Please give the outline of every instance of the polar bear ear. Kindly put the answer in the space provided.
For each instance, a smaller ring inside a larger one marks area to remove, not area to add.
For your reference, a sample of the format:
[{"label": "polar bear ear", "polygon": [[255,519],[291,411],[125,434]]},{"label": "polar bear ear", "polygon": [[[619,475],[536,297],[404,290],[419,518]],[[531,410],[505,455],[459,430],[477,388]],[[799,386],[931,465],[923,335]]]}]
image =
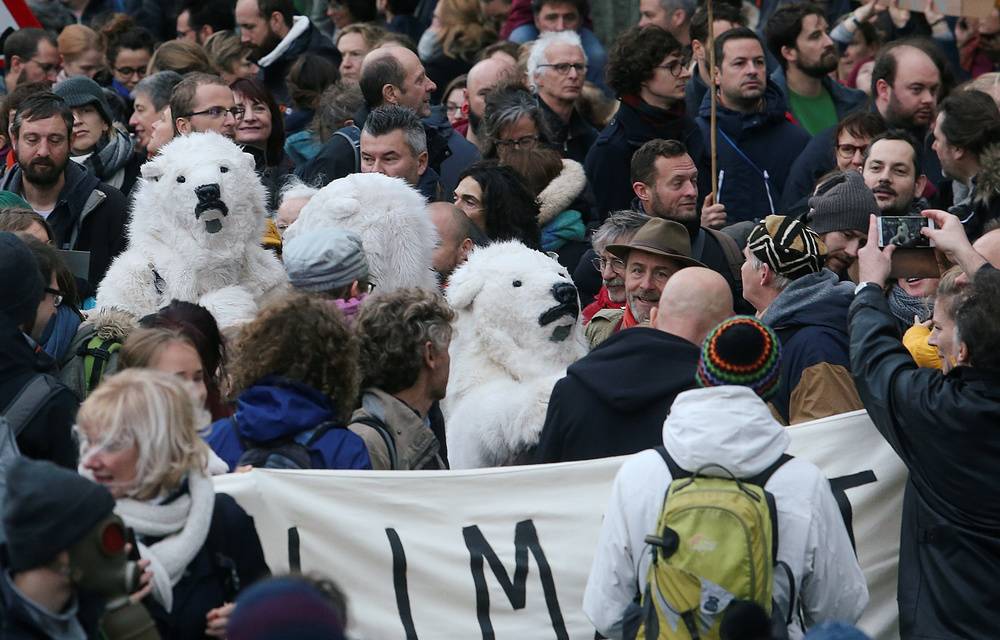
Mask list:
[{"label": "polar bear ear", "polygon": [[146,162],[141,167],[141,174],[144,179],[156,182],[163,174],[163,170],[161,165],[156,162]]},{"label": "polar bear ear", "polygon": [[254,158],[251,154],[243,152],[241,153],[244,169],[252,172],[255,171],[255,162]]},{"label": "polar bear ear", "polygon": [[446,294],[449,304],[456,309],[463,309],[471,306],[486,282],[478,275],[460,267],[453,275],[449,283]]}]

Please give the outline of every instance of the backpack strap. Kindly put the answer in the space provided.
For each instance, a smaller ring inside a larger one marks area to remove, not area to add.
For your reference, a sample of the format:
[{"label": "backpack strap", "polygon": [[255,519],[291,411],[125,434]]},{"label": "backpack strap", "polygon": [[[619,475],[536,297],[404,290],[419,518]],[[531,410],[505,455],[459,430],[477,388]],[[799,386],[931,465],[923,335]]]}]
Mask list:
[{"label": "backpack strap", "polygon": [[[780,467],[794,457],[784,452],[776,461],[759,473],[752,477],[744,479],[745,482],[761,487],[762,490],[771,477]],[[765,498],[767,502],[772,526],[772,559],[773,563],[777,564],[777,559],[779,540],[779,534],[776,503],[773,494],[765,490],[764,491]]]},{"label": "backpack strap", "polygon": [[398,470],[398,456],[393,436],[388,426],[380,419],[373,415],[365,415],[353,418],[351,422],[355,424],[362,424],[371,428],[376,431],[383,440],[388,452],[390,460],[390,470]]},{"label": "backpack strap", "polygon": [[664,460],[673,479],[687,478],[693,475],[691,472],[683,469],[676,463],[663,446],[659,446],[654,449],[661,457]]},{"label": "backpack strap", "polygon": [[[84,363],[84,373],[86,380],[86,389],[88,393],[96,388],[102,377],[104,370],[112,355],[121,348],[121,341],[112,338],[104,340],[96,336],[80,346],[79,355],[85,358]],[[91,357],[90,363],[85,359]]]},{"label": "backpack strap", "polygon": [[742,281],[741,269],[745,259],[736,241],[729,235],[721,231],[707,227],[703,227],[710,235],[716,239],[722,249],[736,283],[740,284]]},{"label": "backpack strap", "polygon": [[31,378],[5,408],[2,414],[15,438],[21,434],[26,427],[55,394],[62,390],[62,385],[53,377],[39,372]]},{"label": "backpack strap", "polygon": [[334,132],[334,135],[340,136],[346,139],[351,145],[354,151],[354,173],[360,172],[361,168],[360,161],[360,129],[354,125],[350,125],[341,128]]}]

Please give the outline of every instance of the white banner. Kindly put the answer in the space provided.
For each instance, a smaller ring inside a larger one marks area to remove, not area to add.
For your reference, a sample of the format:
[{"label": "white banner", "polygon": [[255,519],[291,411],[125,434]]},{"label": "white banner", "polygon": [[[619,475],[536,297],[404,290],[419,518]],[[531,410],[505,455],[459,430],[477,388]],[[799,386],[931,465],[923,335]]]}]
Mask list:
[{"label": "white banner", "polygon": [[[262,471],[218,477],[217,490],[232,494],[253,517],[269,564],[276,574],[295,566],[333,578],[349,596],[352,633],[361,638],[540,638],[594,638],[594,631],[582,611],[582,597],[612,480],[624,457],[532,467],[436,472]],[[793,454],[815,462],[833,481],[852,526],[860,560],[871,588],[871,602],[860,626],[877,640],[897,638],[895,590],[904,468],[862,411],[791,428]]]}]

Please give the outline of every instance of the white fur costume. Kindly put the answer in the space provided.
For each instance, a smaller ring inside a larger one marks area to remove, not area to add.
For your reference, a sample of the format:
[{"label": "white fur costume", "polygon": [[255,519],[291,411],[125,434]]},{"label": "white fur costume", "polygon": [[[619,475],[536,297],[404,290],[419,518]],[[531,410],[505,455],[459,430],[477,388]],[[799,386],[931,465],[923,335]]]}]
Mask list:
[{"label": "white fur costume", "polygon": [[154,312],[175,299],[201,304],[211,311],[222,328],[252,319],[265,295],[283,290],[287,279],[280,263],[274,255],[260,246],[265,224],[265,190],[255,173],[253,158],[228,139],[214,132],[180,136],[166,145],[154,159],[142,166],[142,179],[136,189],[128,231],[130,247],[115,259],[97,291],[97,308],[116,307],[140,317]]},{"label": "white fur costume", "polygon": [[437,290],[437,284],[432,265],[432,255],[438,239],[437,232],[427,213],[424,198],[401,179],[374,173],[349,175],[328,184],[312,197],[302,210],[298,218],[285,232],[284,241],[289,241],[298,235],[317,228],[336,227],[353,231],[361,237],[370,272],[370,278],[380,292],[409,287]]},{"label": "white fur costume", "polygon": [[498,242],[474,251],[466,263],[454,271],[446,296],[457,315],[450,349],[451,367],[447,395],[443,403],[446,422],[449,461],[453,469],[505,465],[523,461],[517,457],[537,445],[553,384],[565,374],[566,367],[585,354],[577,292],[565,268],[546,255],[513,241]]}]

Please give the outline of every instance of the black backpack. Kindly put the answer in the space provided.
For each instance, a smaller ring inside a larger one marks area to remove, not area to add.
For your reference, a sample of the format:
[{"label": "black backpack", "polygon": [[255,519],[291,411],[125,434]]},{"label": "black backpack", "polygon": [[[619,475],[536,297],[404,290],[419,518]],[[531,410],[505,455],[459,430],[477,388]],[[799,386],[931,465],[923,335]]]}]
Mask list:
[{"label": "black backpack", "polygon": [[290,437],[277,439],[265,442],[258,442],[243,438],[239,433],[237,420],[234,414],[231,418],[234,431],[242,444],[244,451],[237,462],[237,466],[251,465],[255,468],[280,469],[313,469],[310,453],[310,447],[327,433],[330,429],[338,427],[334,422],[325,422],[312,429],[301,432]]}]

